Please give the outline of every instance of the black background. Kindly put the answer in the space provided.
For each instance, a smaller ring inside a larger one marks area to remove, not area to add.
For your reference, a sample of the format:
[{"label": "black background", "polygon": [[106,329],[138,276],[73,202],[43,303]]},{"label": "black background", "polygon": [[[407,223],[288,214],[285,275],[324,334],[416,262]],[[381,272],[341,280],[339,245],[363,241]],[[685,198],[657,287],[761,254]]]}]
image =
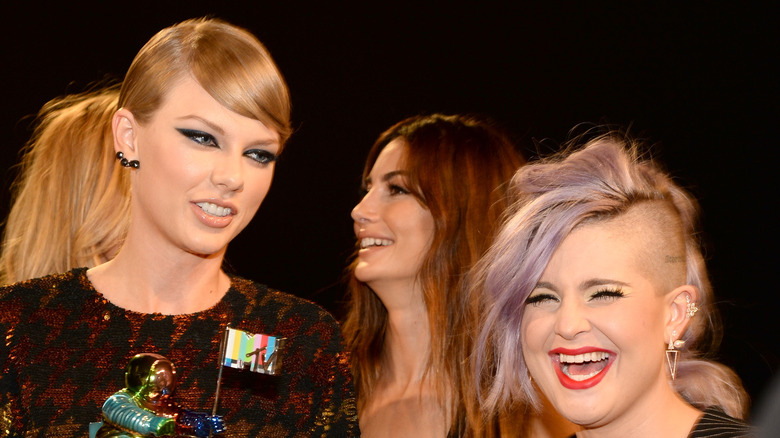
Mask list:
[{"label": "black background", "polygon": [[622,3],[554,2],[509,6],[496,3],[312,2],[166,2],[111,2],[0,4],[1,75],[0,146],[0,215],[5,218],[18,151],[29,136],[29,119],[50,97],[83,90],[92,82],[106,77],[121,78],[138,49],[158,30],[189,17],[212,15],[250,29],[270,49],[287,80],[293,96],[295,133],[278,165],[273,188],[252,224],[230,247],[228,261],[239,274],[318,302],[339,315],[343,288],[340,279],[354,242],[349,214],[356,201],[363,160],[371,143],[381,131],[406,116],[432,112],[476,112],[490,115],[513,133],[530,159],[540,153],[533,140],[564,141],[571,127],[584,122],[621,124],[654,143],[653,153],[702,203],[704,234],[711,275],[726,327],[720,360],[736,368],[756,401],[778,367],[777,264],[775,230],[777,122],[777,14],[756,6],[715,2],[684,2],[629,6]]}]

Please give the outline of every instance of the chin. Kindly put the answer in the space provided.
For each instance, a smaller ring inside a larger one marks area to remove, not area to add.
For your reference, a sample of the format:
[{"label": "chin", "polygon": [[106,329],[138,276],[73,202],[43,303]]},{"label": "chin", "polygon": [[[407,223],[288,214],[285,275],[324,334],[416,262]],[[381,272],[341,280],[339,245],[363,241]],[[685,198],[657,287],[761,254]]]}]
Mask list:
[{"label": "chin", "polygon": [[371,270],[370,267],[361,266],[360,262],[356,267],[353,272],[354,277],[360,282],[367,283],[375,279],[376,276],[371,274]]},{"label": "chin", "polygon": [[187,247],[185,250],[189,253],[197,256],[205,258],[209,258],[213,256],[218,255],[224,254],[227,247],[227,242],[195,242]]},{"label": "chin", "polygon": [[555,409],[565,418],[575,424],[585,427],[596,427],[603,424],[606,413],[599,411],[604,407],[602,403],[597,403],[595,407],[586,402],[571,400],[565,403],[554,404]]}]

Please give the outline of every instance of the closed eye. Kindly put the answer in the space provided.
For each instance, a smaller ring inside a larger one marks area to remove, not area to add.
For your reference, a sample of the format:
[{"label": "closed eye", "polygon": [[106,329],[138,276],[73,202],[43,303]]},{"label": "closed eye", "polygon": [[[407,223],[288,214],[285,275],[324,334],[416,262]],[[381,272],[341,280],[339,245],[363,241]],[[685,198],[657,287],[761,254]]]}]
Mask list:
[{"label": "closed eye", "polygon": [[538,293],[540,294],[533,295],[528,297],[525,302],[526,305],[532,305],[537,307],[544,303],[551,302],[558,302],[560,301],[558,297],[552,294],[544,293]]},{"label": "closed eye", "polygon": [[600,290],[591,295],[589,301],[606,301],[608,302],[616,300],[625,296],[624,292],[620,289],[603,289],[605,290]]},{"label": "closed eye", "polygon": [[193,130],[181,128],[176,128],[178,132],[198,144],[211,147],[220,147],[216,140],[212,135],[202,131],[197,130]]},{"label": "closed eye", "polygon": [[262,149],[251,149],[244,152],[244,155],[261,164],[266,165],[272,163],[278,159],[278,155],[266,150]]}]

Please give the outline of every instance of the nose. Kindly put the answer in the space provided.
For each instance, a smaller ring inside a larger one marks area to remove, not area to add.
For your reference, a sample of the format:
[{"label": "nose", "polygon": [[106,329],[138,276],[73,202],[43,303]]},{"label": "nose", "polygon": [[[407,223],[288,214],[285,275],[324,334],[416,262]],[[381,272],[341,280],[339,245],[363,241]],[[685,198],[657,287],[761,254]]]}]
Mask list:
[{"label": "nose", "polygon": [[240,157],[220,157],[215,159],[212,174],[212,181],[214,185],[228,192],[237,192],[242,190],[244,185],[243,169],[242,162]]},{"label": "nose", "polygon": [[589,331],[591,328],[586,308],[583,303],[578,302],[575,300],[566,300],[564,299],[558,309],[555,324],[555,330],[558,335],[567,340],[574,339],[578,334]]},{"label": "nose", "polygon": [[376,204],[374,201],[374,194],[373,190],[369,190],[352,210],[351,215],[354,222],[359,223],[364,223],[374,221],[377,215]]}]

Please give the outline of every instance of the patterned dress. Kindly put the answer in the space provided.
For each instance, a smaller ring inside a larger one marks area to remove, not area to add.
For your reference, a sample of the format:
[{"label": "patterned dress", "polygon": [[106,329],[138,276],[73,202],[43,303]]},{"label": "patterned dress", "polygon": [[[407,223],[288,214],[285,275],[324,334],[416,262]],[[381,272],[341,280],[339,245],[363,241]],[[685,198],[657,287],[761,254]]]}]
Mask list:
[{"label": "patterned dress", "polygon": [[143,314],[122,309],[108,302],[91,284],[83,267],[66,273],[26,281],[0,289],[0,411],[0,437],[86,437],[90,422],[101,421],[101,406],[110,395],[124,387],[124,371],[129,359],[137,353],[158,353],[170,359],[176,366],[179,384],[174,395],[177,401],[187,409],[211,412],[214,402],[219,368],[220,342],[225,325],[249,332],[287,338],[280,375],[268,375],[224,367],[217,412],[224,417],[227,431],[219,437],[346,437],[359,435],[353,386],[338,324],[331,315],[313,303],[238,277],[231,277],[231,287],[220,302],[208,310],[186,315]]}]

